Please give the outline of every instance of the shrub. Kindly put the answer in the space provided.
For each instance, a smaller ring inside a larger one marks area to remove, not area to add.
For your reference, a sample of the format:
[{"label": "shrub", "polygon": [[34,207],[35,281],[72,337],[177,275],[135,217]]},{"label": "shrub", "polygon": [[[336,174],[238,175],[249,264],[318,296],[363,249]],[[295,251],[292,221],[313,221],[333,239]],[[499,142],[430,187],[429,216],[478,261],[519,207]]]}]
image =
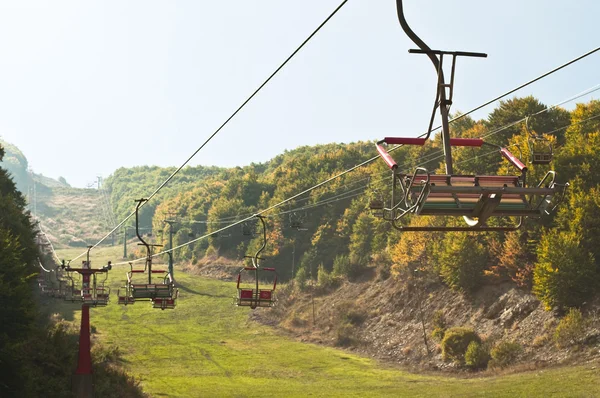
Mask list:
[{"label": "shrub", "polygon": [[354,337],[353,326],[347,323],[343,323],[338,326],[336,332],[336,336],[335,345],[341,347],[348,347],[356,344],[356,340]]},{"label": "shrub", "polygon": [[532,344],[535,347],[541,347],[545,345],[549,340],[549,335],[547,334],[541,334],[543,335],[539,335],[534,338]]},{"label": "shrub", "polygon": [[219,250],[211,245],[207,247],[205,254],[205,256],[211,259],[217,259],[219,256]]},{"label": "shrub", "polygon": [[554,332],[554,340],[558,347],[561,348],[571,345],[576,344],[578,340],[580,340],[584,333],[585,327],[585,321],[580,310],[576,309],[571,309],[559,323]]},{"label": "shrub", "polygon": [[333,269],[332,274],[336,276],[346,276],[349,274],[350,268],[350,264],[349,257],[346,255],[339,255],[335,257],[333,265]]},{"label": "shrub", "polygon": [[389,253],[385,252],[376,253],[372,257],[372,262],[376,267],[377,276],[379,280],[384,280],[388,279],[391,275],[391,269],[392,261]]},{"label": "shrub", "polygon": [[322,264],[318,266],[317,277],[317,283],[319,287],[326,289],[331,287],[335,287],[337,285],[338,279],[336,276],[331,273],[327,272],[327,271]]},{"label": "shrub", "polygon": [[464,357],[470,343],[474,341],[480,343],[481,343],[481,339],[472,329],[463,327],[455,327],[447,330],[441,343],[442,349],[442,355],[444,360],[452,360],[460,363],[464,363]]},{"label": "shrub", "polygon": [[308,279],[306,268],[305,269],[304,267],[299,269],[296,273],[295,280],[296,284],[300,290],[304,290],[306,288],[306,284]]},{"label": "shrub", "polygon": [[344,316],[346,322],[352,325],[359,325],[363,323],[366,320],[367,316],[364,312],[362,312],[355,310],[349,310],[345,316],[345,318]]},{"label": "shrub", "polygon": [[476,341],[471,341],[468,346],[465,355],[465,364],[470,367],[474,369],[482,369],[486,368],[488,363],[490,359],[490,355],[485,344],[480,343]]},{"label": "shrub", "polygon": [[489,362],[492,367],[497,367],[504,368],[514,363],[518,358],[522,351],[521,345],[515,342],[503,340],[498,342],[491,350],[490,354],[491,354],[492,361]]},{"label": "shrub", "polygon": [[444,315],[442,311],[436,311],[433,315],[432,322],[433,330],[431,334],[432,338],[438,341],[442,341],[444,337],[447,327],[446,321]]}]

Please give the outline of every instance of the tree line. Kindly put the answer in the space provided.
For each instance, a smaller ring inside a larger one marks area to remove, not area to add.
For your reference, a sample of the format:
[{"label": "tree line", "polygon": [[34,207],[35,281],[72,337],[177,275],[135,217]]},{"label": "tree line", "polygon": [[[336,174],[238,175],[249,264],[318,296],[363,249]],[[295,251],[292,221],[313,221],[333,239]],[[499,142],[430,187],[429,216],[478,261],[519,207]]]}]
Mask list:
[{"label": "tree line", "polygon": [[[549,108],[531,96],[501,101],[486,119],[476,120],[466,116],[450,126],[452,136],[483,137],[488,142],[507,147],[527,161],[530,132],[541,135],[554,145],[554,158],[551,165],[529,165],[529,184],[536,184],[550,168],[557,171],[558,181],[571,183],[565,198],[554,214],[542,219],[527,219],[520,230],[509,232],[470,233],[456,232],[401,233],[392,229],[388,223],[368,212],[369,200],[388,197],[391,179],[383,162],[378,161],[346,175],[267,214],[268,234],[265,266],[275,266],[283,279],[297,279],[301,284],[321,273],[323,278],[353,278],[373,267],[384,277],[407,278],[417,272],[423,280],[440,281],[457,290],[470,293],[488,281],[508,280],[535,293],[547,308],[577,307],[590,298],[599,287],[600,246],[594,244],[600,224],[600,178],[595,171],[600,159],[600,101],[577,104],[571,111],[556,107]],[[153,229],[156,242],[168,246],[169,229],[164,220],[175,220],[173,245],[178,245],[219,229],[231,222],[273,205],[375,155],[373,142],[358,142],[301,147],[284,153],[267,162],[229,169],[203,166],[185,168],[142,214],[142,222]],[[175,260],[195,263],[208,256],[242,260],[245,254],[252,253],[261,243],[259,223],[250,222],[198,241],[175,252]],[[133,200],[151,191],[171,173],[171,169],[142,167],[131,169],[120,169],[106,181],[118,216],[123,217],[134,208]],[[499,154],[476,148],[454,148],[453,153],[456,174],[515,174]],[[392,155],[407,172],[419,165],[442,173],[441,140],[438,136],[422,147],[402,147]],[[406,222],[412,225],[456,225],[457,219],[445,217],[412,217]],[[493,219],[489,224],[502,226],[507,220]],[[522,120],[529,115],[527,127]]]}]

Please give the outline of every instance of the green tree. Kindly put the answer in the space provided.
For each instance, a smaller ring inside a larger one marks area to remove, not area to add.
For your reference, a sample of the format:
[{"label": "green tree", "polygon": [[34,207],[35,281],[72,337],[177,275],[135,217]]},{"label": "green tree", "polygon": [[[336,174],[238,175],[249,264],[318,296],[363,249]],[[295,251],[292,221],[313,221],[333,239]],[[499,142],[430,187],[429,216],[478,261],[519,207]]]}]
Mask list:
[{"label": "green tree", "polygon": [[581,247],[580,237],[573,232],[554,230],[550,230],[542,237],[538,251],[538,261],[535,266],[533,291],[548,309],[555,307],[578,307],[594,293],[598,275],[593,255]]},{"label": "green tree", "polygon": [[477,236],[467,233],[447,233],[437,255],[440,270],[440,274],[445,283],[453,289],[467,293],[473,292],[479,285],[488,261],[488,253],[483,244],[479,242]]},{"label": "green tree", "polygon": [[[501,146],[505,146],[508,142],[509,138],[520,133],[522,127],[518,124],[513,124],[526,117],[531,116],[529,123],[532,129],[539,133],[547,133],[558,128],[569,125],[570,119],[569,111],[559,108],[554,108],[534,116],[533,115],[546,109],[546,106],[532,96],[521,98],[513,98],[508,100],[500,101],[500,105],[489,115],[486,126],[490,133],[500,128],[504,128],[503,132],[490,136],[487,140]],[[562,144],[563,138],[563,131],[561,130],[556,133],[558,142]],[[513,126],[505,128],[503,127],[513,125]]]}]

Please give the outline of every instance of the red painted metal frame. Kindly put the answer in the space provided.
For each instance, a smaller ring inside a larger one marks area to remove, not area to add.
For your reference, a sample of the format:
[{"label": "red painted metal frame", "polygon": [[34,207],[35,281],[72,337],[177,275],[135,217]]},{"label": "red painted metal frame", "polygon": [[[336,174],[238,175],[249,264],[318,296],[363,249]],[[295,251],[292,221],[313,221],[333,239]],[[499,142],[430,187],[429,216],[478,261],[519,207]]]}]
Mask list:
[{"label": "red painted metal frame", "polygon": [[[381,141],[391,145],[416,145],[421,146],[425,144],[429,139],[424,138],[398,137],[386,137]],[[479,138],[450,138],[450,145],[453,146],[481,147],[483,144],[483,140]]]},{"label": "red painted metal frame", "polygon": [[[89,304],[82,304],[82,312],[79,342],[78,364],[75,373],[77,375],[88,375],[92,374],[92,365],[90,347],[91,349],[90,340],[90,331],[89,308]],[[73,268],[68,268],[69,272],[79,272],[82,276],[82,286],[89,285],[91,275],[95,273],[103,273],[108,271],[105,269]]]},{"label": "red painted metal frame", "polygon": [[394,169],[397,168],[397,164],[394,160],[389,154],[384,147],[378,144],[377,145],[377,150],[382,159],[384,160],[390,169]]},{"label": "red painted metal frame", "polygon": [[527,171],[527,166],[524,164],[507,149],[503,147],[500,151],[503,157],[505,157],[507,160],[521,171],[523,172]]},{"label": "red painted metal frame", "polygon": [[482,139],[476,138],[451,138],[450,141],[450,145],[453,146],[481,147],[482,146],[484,142]]},{"label": "red painted metal frame", "polygon": [[400,137],[386,137],[382,140],[387,144],[394,145],[416,145],[421,146],[425,144],[427,140],[426,138],[420,138]]}]

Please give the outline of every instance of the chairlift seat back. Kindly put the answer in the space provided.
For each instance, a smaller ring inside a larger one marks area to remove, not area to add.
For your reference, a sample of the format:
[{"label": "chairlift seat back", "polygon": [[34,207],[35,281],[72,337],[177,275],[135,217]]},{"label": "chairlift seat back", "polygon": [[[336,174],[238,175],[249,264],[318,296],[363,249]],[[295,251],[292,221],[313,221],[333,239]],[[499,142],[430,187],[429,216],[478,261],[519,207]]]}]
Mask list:
[{"label": "chairlift seat back", "polygon": [[176,299],[174,298],[157,298],[153,300],[153,308],[162,309],[162,310],[167,309],[174,309],[176,305]]},{"label": "chairlift seat back", "polygon": [[533,152],[532,155],[532,159],[531,163],[534,164],[550,164],[553,156],[552,153],[545,152]]},{"label": "chairlift seat back", "polygon": [[274,298],[274,291],[270,289],[259,289],[258,292],[254,289],[238,289],[238,296],[236,301],[236,305],[240,306],[261,307],[273,307],[276,301]]},{"label": "chairlift seat back", "polygon": [[172,294],[172,290],[170,285],[164,284],[131,284],[131,294],[134,299],[142,299],[140,298],[153,299],[158,297],[161,298],[170,298]]}]

